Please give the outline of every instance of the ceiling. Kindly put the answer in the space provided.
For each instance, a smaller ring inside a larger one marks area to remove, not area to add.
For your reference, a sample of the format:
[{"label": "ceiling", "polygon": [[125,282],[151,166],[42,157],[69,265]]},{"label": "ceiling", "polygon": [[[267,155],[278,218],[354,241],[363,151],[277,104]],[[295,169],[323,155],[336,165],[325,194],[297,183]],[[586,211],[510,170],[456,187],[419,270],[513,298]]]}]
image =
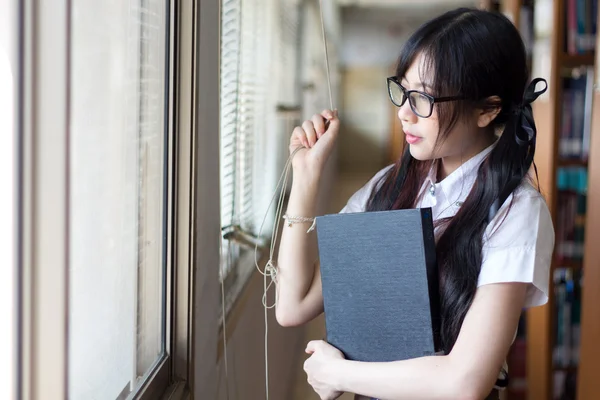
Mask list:
[{"label": "ceiling", "polygon": [[461,0],[337,0],[337,3],[342,6],[369,7],[398,8],[398,7],[407,8],[427,8],[449,9],[464,5],[473,6],[478,2],[474,0],[469,1]]},{"label": "ceiling", "polygon": [[342,0],[337,0],[342,8],[342,20],[345,25],[373,25],[387,28],[388,32],[396,36],[400,36],[413,31],[424,22],[446,11],[462,6],[473,6],[473,1],[458,0]]},{"label": "ceiling", "polygon": [[337,0],[341,8],[342,35],[341,60],[343,65],[390,65],[395,63],[399,51],[402,45],[414,31],[425,22],[449,10],[462,6],[474,6],[474,0],[467,1],[463,0]]}]

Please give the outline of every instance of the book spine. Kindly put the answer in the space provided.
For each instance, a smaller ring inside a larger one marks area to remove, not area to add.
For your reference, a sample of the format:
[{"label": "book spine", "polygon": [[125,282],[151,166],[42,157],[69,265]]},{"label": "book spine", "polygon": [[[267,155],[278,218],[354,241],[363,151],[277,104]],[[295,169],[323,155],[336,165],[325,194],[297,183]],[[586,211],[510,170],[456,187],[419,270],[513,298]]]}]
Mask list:
[{"label": "book spine", "polygon": [[568,84],[570,80],[565,80],[564,82],[562,111],[561,120],[561,130],[559,140],[559,153],[562,158],[568,158],[570,155],[570,143],[569,139],[570,135],[572,103],[572,93]]},{"label": "book spine", "polygon": [[577,0],[567,0],[568,9],[567,10],[567,43],[567,53],[572,54],[577,54],[577,45],[576,47],[577,39]]},{"label": "book spine", "polygon": [[585,53],[585,0],[577,0],[576,3],[576,53]]},{"label": "book spine", "polygon": [[556,238],[556,261],[563,262],[567,260],[581,261],[583,258],[585,234],[585,219],[587,203],[587,169],[584,167],[560,167],[557,173],[557,183],[558,195],[557,199]]},{"label": "book spine", "polygon": [[587,160],[589,155],[592,117],[594,71],[594,66],[587,67],[585,91],[584,124],[582,138],[582,143],[580,155],[579,154],[580,159]]},{"label": "book spine", "polygon": [[587,161],[589,154],[589,146],[591,131],[594,75],[594,67],[589,67],[584,70],[580,70],[569,77],[563,78],[562,83],[563,89],[559,132],[559,156],[564,159],[574,159]]},{"label": "book spine", "polygon": [[561,267],[554,270],[555,298],[555,316],[554,321],[555,339],[553,355],[553,362],[556,367],[577,367],[579,360],[580,326],[581,316],[581,279],[582,275],[581,270],[575,270],[571,268]]},{"label": "book spine", "polygon": [[421,230],[423,234],[424,244],[424,255],[427,272],[432,328],[434,343],[435,352],[441,351],[441,320],[439,284],[439,277],[436,253],[433,220],[431,208],[421,208]]}]

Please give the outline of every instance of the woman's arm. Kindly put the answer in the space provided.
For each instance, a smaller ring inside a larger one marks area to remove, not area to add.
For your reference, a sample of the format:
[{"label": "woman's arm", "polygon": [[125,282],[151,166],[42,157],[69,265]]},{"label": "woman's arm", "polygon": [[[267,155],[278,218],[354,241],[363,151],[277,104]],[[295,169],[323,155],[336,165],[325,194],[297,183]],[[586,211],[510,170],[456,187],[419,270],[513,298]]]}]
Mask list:
[{"label": "woman's arm", "polygon": [[[311,223],[283,226],[278,256],[277,287],[276,318],[281,326],[296,326],[311,320],[323,311],[323,300],[317,246],[316,231],[306,233]],[[294,177],[286,214],[293,216],[314,217],[316,213],[316,201],[319,184],[318,180],[298,174]]]},{"label": "woman's arm", "polygon": [[[329,360],[321,366],[321,380],[330,382],[332,392],[350,392],[381,399],[468,399],[484,399],[491,391],[507,355],[515,334],[525,297],[527,284],[521,283],[499,283],[481,286],[477,291],[471,307],[466,316],[456,343],[450,354],[443,356],[433,356],[386,363],[369,363],[350,361],[337,358]],[[324,344],[314,343],[308,346],[315,350],[312,357]]]},{"label": "woman's arm", "polygon": [[[278,253],[277,268],[277,287],[276,318],[281,326],[294,326],[307,322],[323,312],[323,301],[316,234],[314,230],[307,234],[310,223],[301,223],[290,226],[284,225]],[[286,212],[289,217],[317,217],[317,201],[321,176],[326,162],[334,147],[339,129],[339,121],[337,111],[325,110],[320,114],[314,115],[311,120],[304,121],[301,127],[295,128],[290,141],[290,154],[295,154],[292,161],[293,173],[293,181]],[[325,120],[329,120],[329,126],[325,126]]]}]

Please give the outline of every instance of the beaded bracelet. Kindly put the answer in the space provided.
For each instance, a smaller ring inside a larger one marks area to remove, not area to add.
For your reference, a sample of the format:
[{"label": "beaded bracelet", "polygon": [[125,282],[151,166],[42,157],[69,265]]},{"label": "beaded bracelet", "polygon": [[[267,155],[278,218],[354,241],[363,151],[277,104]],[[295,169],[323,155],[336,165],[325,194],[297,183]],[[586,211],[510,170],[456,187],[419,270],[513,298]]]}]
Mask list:
[{"label": "beaded bracelet", "polygon": [[315,229],[316,222],[316,218],[312,217],[289,216],[286,213],[283,217],[283,219],[287,222],[289,227],[292,227],[293,224],[298,223],[306,223],[310,222],[312,223],[310,227],[307,231],[307,233],[309,233],[313,230]]}]

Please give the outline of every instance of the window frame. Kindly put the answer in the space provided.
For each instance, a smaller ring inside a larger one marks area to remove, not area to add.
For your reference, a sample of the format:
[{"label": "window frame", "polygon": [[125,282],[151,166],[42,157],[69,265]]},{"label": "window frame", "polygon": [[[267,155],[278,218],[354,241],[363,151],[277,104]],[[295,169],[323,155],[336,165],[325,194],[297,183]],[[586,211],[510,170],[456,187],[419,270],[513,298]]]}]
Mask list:
[{"label": "window frame", "polygon": [[[219,315],[220,294],[219,277],[220,254],[219,250],[220,218],[219,151],[219,79],[215,79],[219,74],[220,40],[220,0],[199,0],[194,2],[196,22],[194,49],[195,56],[193,88],[194,92],[194,125],[192,129],[195,136],[195,141],[192,147],[195,154],[193,201],[195,209],[193,220],[194,233],[205,237],[194,236],[191,244],[194,248],[192,259],[194,266],[191,279],[193,287],[190,336],[191,340],[191,355],[190,390],[194,398],[217,398],[217,370],[216,366],[219,328],[217,323]],[[199,365],[203,359],[206,365]]]},{"label": "window frame", "polygon": [[[71,22],[71,0],[58,0],[53,3],[25,0],[18,4],[18,66],[15,70],[17,159],[17,263],[16,398],[29,399],[68,398],[69,216],[69,182]],[[214,69],[206,58],[198,57],[199,53],[214,54],[218,47],[210,41],[219,33],[213,17],[219,6],[218,0],[170,0],[167,25],[167,92],[168,110],[165,127],[168,140],[166,177],[167,187],[166,306],[165,310],[166,336],[165,351],[132,399],[183,398],[206,385],[213,385],[211,376],[193,362],[199,354],[204,354],[212,343],[216,355],[217,325],[212,333],[205,327],[194,329],[194,321],[204,321],[216,314],[218,299],[216,289],[204,290],[208,282],[217,280],[218,242],[203,243],[196,238],[197,234],[207,232],[206,223],[217,229],[220,223],[210,216],[218,215],[218,206],[206,207],[206,198],[196,195],[214,189],[214,171],[218,169],[218,159],[207,155],[219,147],[210,135],[197,136],[199,131],[216,132],[218,101],[214,101]],[[213,90],[205,94],[199,88],[205,86]],[[213,251],[212,257],[200,257]],[[206,160],[198,159],[206,154]]]},{"label": "window frame", "polygon": [[52,4],[23,1],[19,8],[20,35],[18,79],[17,127],[19,135],[18,173],[20,177],[18,192],[21,208],[18,218],[18,299],[18,347],[17,398],[30,399],[42,399],[41,391],[50,398],[67,398],[67,360],[68,334],[67,319],[68,293],[68,157],[69,81],[68,77],[70,53],[68,45],[69,33],[70,5],[67,0],[58,0]]}]

